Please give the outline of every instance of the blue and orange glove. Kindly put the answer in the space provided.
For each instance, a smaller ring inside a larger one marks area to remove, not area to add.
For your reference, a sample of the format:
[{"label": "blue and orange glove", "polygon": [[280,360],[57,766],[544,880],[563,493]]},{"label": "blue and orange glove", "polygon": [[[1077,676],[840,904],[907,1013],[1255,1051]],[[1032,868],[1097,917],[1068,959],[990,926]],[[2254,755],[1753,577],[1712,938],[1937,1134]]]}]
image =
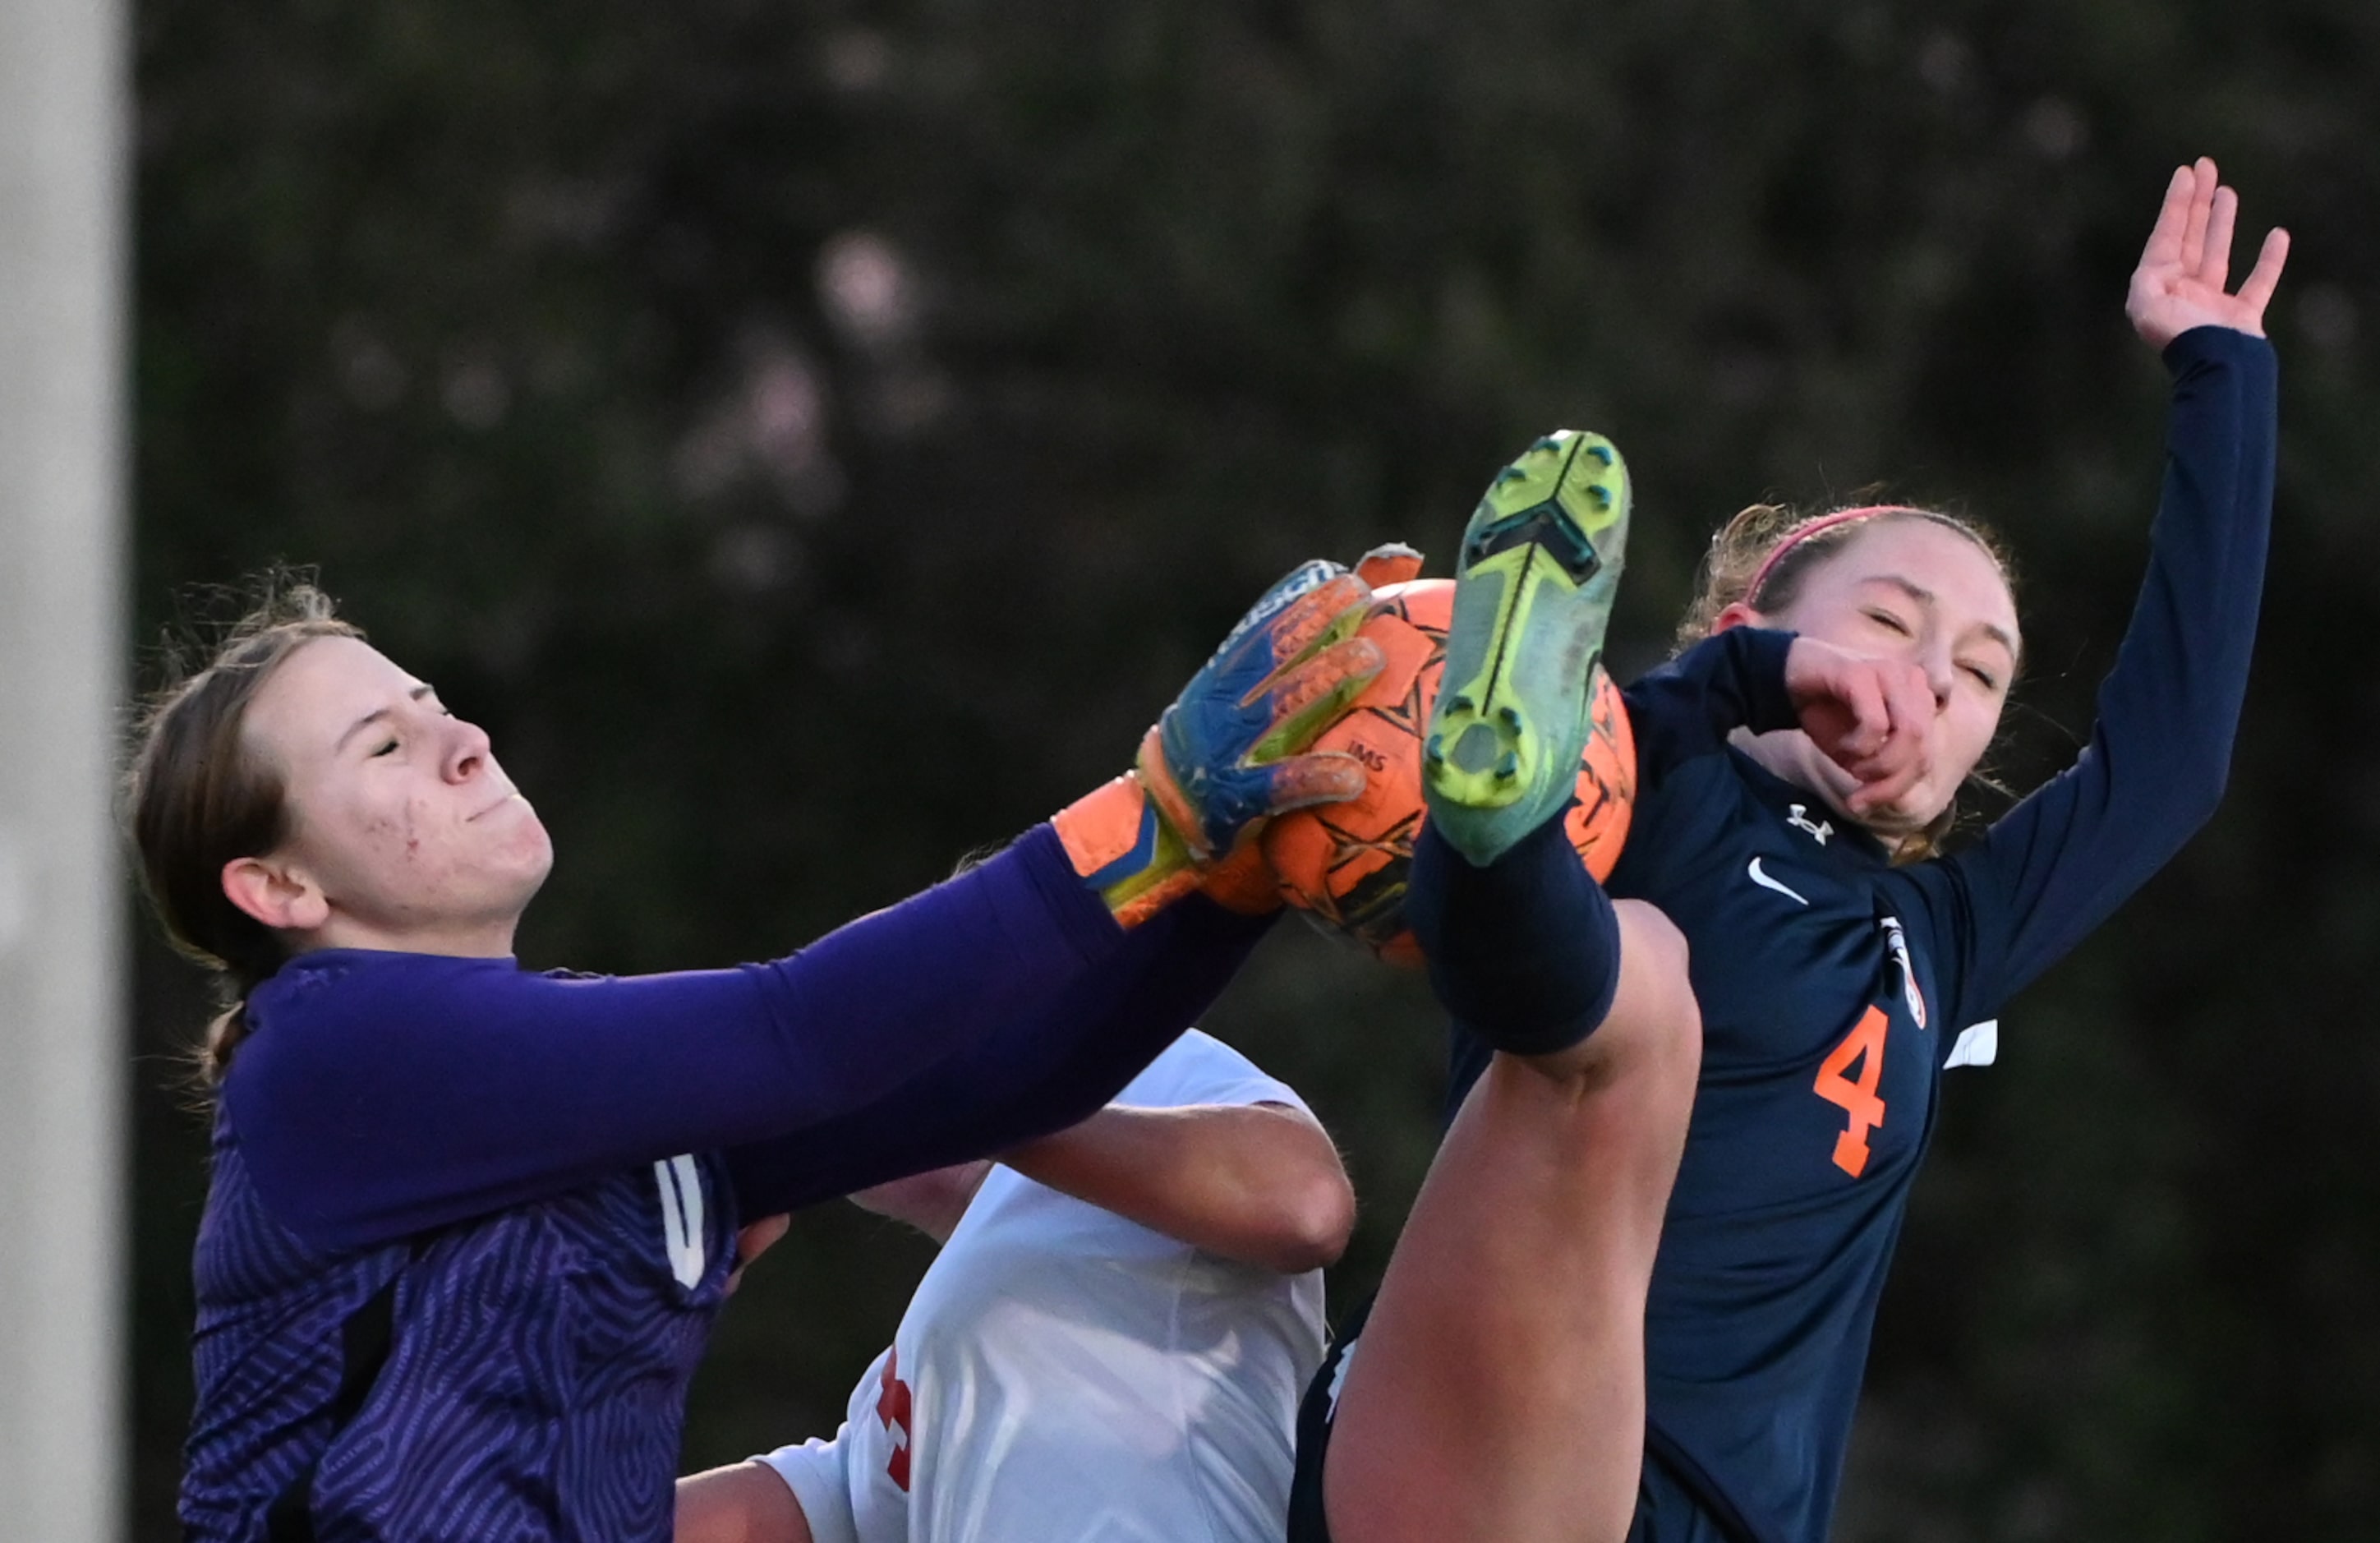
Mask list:
[{"label": "blue and orange glove", "polygon": [[1368,554],[1355,571],[1320,561],[1305,564],[1267,590],[1144,736],[1134,770],[1059,812],[1052,821],[1086,885],[1099,891],[1122,926],[1134,927],[1184,894],[1201,889],[1232,909],[1260,913],[1280,904],[1255,836],[1266,819],[1290,810],[1354,797],[1365,788],[1362,764],[1343,753],[1307,753],[1305,747],[1368,686],[1386,662],[1376,645],[1355,635],[1370,606],[1372,587],[1413,577],[1421,560],[1409,549],[1392,546]]}]

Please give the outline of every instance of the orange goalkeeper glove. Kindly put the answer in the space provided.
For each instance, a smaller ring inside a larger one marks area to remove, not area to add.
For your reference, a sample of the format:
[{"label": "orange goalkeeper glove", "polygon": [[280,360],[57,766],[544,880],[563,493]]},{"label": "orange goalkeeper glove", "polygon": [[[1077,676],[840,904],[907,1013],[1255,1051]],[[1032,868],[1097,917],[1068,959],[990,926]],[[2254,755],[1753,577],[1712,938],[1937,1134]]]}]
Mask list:
[{"label": "orange goalkeeper glove", "polygon": [[1362,765],[1345,754],[1307,752],[1305,747],[1355,699],[1385,665],[1378,647],[1356,634],[1370,603],[1372,586],[1413,577],[1420,556],[1399,546],[1373,552],[1354,572],[1319,560],[1303,565],[1267,591],[1145,735],[1134,770],[1060,812],[1052,820],[1086,885],[1098,890],[1123,926],[1135,926],[1180,896],[1200,887],[1234,910],[1261,911],[1279,904],[1254,835],[1274,814],[1356,796],[1365,786]]}]

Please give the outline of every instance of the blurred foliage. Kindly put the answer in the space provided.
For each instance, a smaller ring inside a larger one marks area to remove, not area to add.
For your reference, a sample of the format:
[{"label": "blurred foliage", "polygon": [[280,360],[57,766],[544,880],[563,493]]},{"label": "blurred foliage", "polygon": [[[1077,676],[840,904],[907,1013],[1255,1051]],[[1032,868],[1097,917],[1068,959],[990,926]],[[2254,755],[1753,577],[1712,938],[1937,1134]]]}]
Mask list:
[{"label": "blurred foliage", "polygon": [[[2300,246],[2273,324],[2288,362],[2282,504],[2261,662],[2227,809],[2168,875],[2009,1014],[1999,1066],[1958,1075],[1884,1310],[1839,1536],[1855,1539],[2361,1537],[2380,1495],[2380,1057],[2362,970],[2380,924],[2372,673],[2343,660],[2374,613],[2374,275],[2356,243],[2380,232],[2380,12],[2348,0],[1844,3],[1672,0],[1583,11],[1541,0],[771,5],[146,0],[139,8],[138,603],[152,636],[181,589],[283,557],[314,564],[376,639],[483,723],[557,835],[561,862],[522,939],[530,963],[633,971],[773,954],[918,886],[1103,778],[1245,601],[1293,561],[1400,537],[1446,549],[1486,473],[1551,423],[1603,427],[1630,452],[1643,503],[1617,657],[1658,658],[1706,530],[1756,495],[1824,502],[1877,483],[1994,518],[2021,551],[2031,666],[2008,760],[2027,780],[2070,756],[2127,612],[2155,482],[2164,383],[2119,317],[2123,281],[2171,164],[2205,151],[2246,193],[2245,225],[2289,224]],[[1210,1025],[1304,1088],[1348,1148],[1366,1207],[1335,1302],[1374,1280],[1434,1139],[1438,1029],[1424,990],[1293,925],[1282,929]],[[833,1208],[804,1219],[728,1313],[689,1421],[689,1466],[830,1429],[924,1257],[892,1228]],[[188,1395],[188,1269],[204,1148],[171,1067],[200,1017],[189,977],[154,947],[141,957],[137,1536],[165,1537]]]}]

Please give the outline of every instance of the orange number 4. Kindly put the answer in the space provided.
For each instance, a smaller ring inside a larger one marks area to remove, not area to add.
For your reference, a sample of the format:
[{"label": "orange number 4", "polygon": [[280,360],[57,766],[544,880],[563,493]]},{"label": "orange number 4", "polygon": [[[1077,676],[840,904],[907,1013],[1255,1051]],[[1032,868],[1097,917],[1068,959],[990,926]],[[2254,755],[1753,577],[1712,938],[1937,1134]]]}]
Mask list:
[{"label": "orange number 4", "polygon": [[[1820,1066],[1814,1090],[1823,1099],[1842,1108],[1849,1117],[1848,1128],[1837,1140],[1833,1157],[1835,1164],[1855,1178],[1862,1173],[1871,1152],[1866,1133],[1884,1123],[1887,1106],[1876,1091],[1880,1079],[1888,1021],[1882,1010],[1872,1004]],[[1856,1082],[1847,1074],[1853,1061],[1861,1062]]]}]

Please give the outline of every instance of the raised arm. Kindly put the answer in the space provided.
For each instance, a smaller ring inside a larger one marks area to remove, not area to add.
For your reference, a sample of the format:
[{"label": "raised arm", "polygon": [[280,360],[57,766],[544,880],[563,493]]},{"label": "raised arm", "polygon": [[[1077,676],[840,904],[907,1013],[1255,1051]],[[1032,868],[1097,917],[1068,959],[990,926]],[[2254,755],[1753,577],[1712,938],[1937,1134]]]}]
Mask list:
[{"label": "raised arm", "polygon": [[2174,383],[2165,471],[2146,577],[2112,671],[2102,686],[2093,737],[2073,766],[2021,803],[1950,866],[1976,929],[1974,1013],[1985,1016],[2071,948],[2175,853],[2215,811],[2226,782],[2258,614],[2272,503],[2277,422],[2277,367],[2261,322],[2287,254],[2285,234],[2267,237],[2257,265],[2235,295],[2225,291],[2237,196],[2218,186],[2211,161],[2178,171],[2131,285],[2127,310],[2143,339],[2160,349]]},{"label": "raised arm", "polygon": [[[1160,1060],[1154,1075],[1181,1074],[1184,1062],[1207,1075],[1206,1086],[1179,1089],[1185,1101],[1159,1104],[1112,1102],[1074,1126],[1007,1150],[998,1161],[1026,1177],[1167,1236],[1221,1257],[1283,1273],[1299,1273],[1335,1263],[1352,1231],[1355,1200],[1339,1153],[1324,1130],[1285,1087],[1249,1071],[1217,1079],[1215,1049],[1194,1034]],[[857,1191],[849,1197],[864,1209],[906,1222],[941,1243],[948,1244],[995,1163],[980,1160],[941,1168]]]},{"label": "raised arm", "polygon": [[1005,1024],[856,1108],[769,1139],[735,1147],[727,1154],[741,1215],[761,1216],[865,1189],[905,1176],[1013,1148],[1086,1119],[1108,1102],[1213,1002],[1265,932],[1269,919],[1238,916],[1196,895],[1133,931],[1108,967],[1053,995],[1039,1010]]},{"label": "raised arm", "polygon": [[[625,1166],[686,1152],[807,1136],[774,1150],[832,1156],[825,1167],[913,1171],[1042,1136],[1095,1110],[1175,1035],[1226,981],[1263,924],[1224,913],[1195,891],[1221,878],[1269,814],[1361,791],[1362,770],[1349,756],[1301,753],[1321,724],[1380,667],[1376,648],[1353,635],[1370,599],[1365,578],[1331,565],[1306,564],[1266,593],[1147,736],[1135,773],[1070,810],[989,863],[772,964],[674,976],[575,979],[521,974],[509,960],[328,952],[300,958],[250,998],[251,1041],[231,1069],[225,1109],[260,1192],[286,1225],[328,1246],[365,1246],[564,1191]],[[816,1186],[774,1160],[763,1192],[832,1195],[858,1185],[836,1178]],[[965,1050],[964,1086],[931,1080],[935,1070]],[[918,1087],[926,1099],[887,1104],[895,1090]]]},{"label": "raised arm", "polygon": [[1649,788],[1670,767],[1697,755],[1718,753],[1739,726],[1759,733],[1797,728],[1800,721],[1786,685],[1786,667],[1793,641],[1792,634],[1749,626],[1736,626],[1713,634],[1627,687],[1623,693],[1638,753],[1640,784]]},{"label": "raised arm", "polygon": [[225,1112],[261,1193],[285,1225],[326,1246],[365,1246],[577,1186],[629,1164],[765,1136],[864,1104],[971,1041],[1030,1018],[1053,991],[1124,968],[1126,938],[1075,875],[1054,835],[1041,827],[990,863],[770,964],[668,976],[576,978],[523,973],[510,961],[357,953],[309,955],[292,964],[250,1000],[251,1034],[225,1085]]},{"label": "raised arm", "polygon": [[1862,656],[1818,639],[1759,626],[1725,623],[1720,630],[1630,688],[1626,695],[1639,753],[1639,775],[1650,784],[1666,768],[1693,754],[1716,752],[1739,728],[1753,735],[1796,731],[1805,735],[1834,773],[1835,791],[1854,815],[1894,799],[1914,784],[1923,771],[1924,727],[1932,716],[1933,699],[1918,666]]},{"label": "raised arm", "polygon": [[1285,1104],[1262,1103],[1155,1109],[1110,1105],[1079,1124],[1007,1153],[1002,1160],[1026,1176],[1182,1242],[1235,1260],[1290,1274],[1335,1264],[1354,1228],[1354,1197],[1336,1148],[1311,1114]]}]

